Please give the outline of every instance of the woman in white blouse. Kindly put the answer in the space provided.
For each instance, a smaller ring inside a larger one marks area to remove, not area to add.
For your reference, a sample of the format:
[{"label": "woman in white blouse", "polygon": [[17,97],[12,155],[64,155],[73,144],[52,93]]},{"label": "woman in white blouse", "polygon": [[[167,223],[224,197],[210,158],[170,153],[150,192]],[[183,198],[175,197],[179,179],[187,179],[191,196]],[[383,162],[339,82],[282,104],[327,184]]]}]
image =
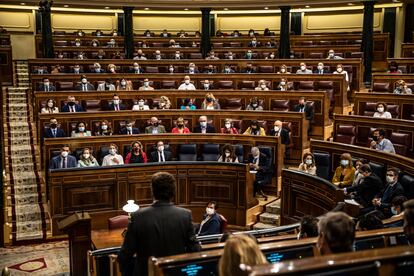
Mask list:
[{"label": "woman in white blouse", "polygon": [[342,64],[338,64],[336,69],[337,70],[332,73],[335,74],[341,74],[345,75],[345,79],[348,84],[348,89],[347,87],[348,91],[350,89],[349,86],[349,79],[348,72],[343,69],[343,65]]},{"label": "woman in white blouse", "polygon": [[376,111],[373,116],[373,117],[380,118],[384,118],[391,119],[392,117],[391,113],[387,111],[386,110],[387,105],[385,103],[379,102],[381,103],[377,103],[376,107]]},{"label": "woman in white blouse", "polygon": [[48,99],[46,103],[46,106],[41,109],[41,113],[59,113],[59,110],[57,106],[56,107],[56,102],[52,99]]},{"label": "woman in white blouse", "polygon": [[136,104],[134,104],[132,110],[135,111],[140,111],[149,110],[149,106],[145,104],[145,99],[141,98],[140,98]]}]

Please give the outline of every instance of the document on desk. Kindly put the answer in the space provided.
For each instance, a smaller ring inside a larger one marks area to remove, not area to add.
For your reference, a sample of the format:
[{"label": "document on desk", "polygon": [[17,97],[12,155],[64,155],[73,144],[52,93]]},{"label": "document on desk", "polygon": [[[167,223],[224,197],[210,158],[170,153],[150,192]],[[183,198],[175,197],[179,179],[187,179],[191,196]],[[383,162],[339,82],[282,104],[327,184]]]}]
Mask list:
[{"label": "document on desk", "polygon": [[360,204],[353,199],[345,199],[344,202],[348,204],[355,205],[359,206]]}]

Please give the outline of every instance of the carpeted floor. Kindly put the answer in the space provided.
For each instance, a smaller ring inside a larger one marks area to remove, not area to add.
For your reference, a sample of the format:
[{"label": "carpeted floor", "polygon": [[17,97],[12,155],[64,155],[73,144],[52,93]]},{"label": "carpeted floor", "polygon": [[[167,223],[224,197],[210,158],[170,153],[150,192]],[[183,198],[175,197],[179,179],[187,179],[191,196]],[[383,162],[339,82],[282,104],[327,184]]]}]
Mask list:
[{"label": "carpeted floor", "polygon": [[25,276],[29,275],[34,276],[42,275],[43,276],[65,276],[69,275],[69,246],[67,241],[60,241],[58,242],[53,242],[33,245],[9,247],[5,248],[0,248],[0,271],[7,266],[10,270],[12,276]]}]

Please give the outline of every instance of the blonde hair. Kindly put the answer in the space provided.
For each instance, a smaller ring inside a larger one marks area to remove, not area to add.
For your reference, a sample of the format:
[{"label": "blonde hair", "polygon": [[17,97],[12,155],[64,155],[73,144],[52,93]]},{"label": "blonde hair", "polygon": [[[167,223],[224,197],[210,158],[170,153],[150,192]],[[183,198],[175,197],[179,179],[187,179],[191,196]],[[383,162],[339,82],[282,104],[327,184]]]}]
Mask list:
[{"label": "blonde hair", "polygon": [[245,274],[240,268],[240,264],[252,266],[260,264],[266,264],[267,262],[266,258],[260,250],[256,242],[250,237],[246,235],[241,234],[231,236],[226,242],[224,249],[223,254],[220,259],[219,264],[219,276],[236,276]]}]

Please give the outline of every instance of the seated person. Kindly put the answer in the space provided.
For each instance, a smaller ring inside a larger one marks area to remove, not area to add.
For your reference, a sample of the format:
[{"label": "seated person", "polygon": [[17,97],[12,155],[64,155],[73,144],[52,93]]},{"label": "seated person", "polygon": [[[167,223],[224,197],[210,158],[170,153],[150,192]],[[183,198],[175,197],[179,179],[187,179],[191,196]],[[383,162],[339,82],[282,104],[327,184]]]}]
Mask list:
[{"label": "seated person", "polygon": [[[407,198],[405,196],[401,195],[399,196],[397,196],[392,199],[390,211],[392,215],[392,218],[401,218],[403,217],[404,209],[404,202],[408,201],[407,200]],[[402,226],[402,222],[395,225],[393,225],[397,227]]]},{"label": "seated person", "polygon": [[302,62],[300,63],[300,67],[296,72],[296,74],[312,74],[312,71],[309,69],[307,69],[306,63]]},{"label": "seated person", "polygon": [[382,220],[385,217],[381,214],[378,214],[378,211],[372,211],[370,212],[365,214],[359,217],[359,220],[356,227],[359,231],[365,231],[370,230],[383,229],[384,227]]},{"label": "seated person", "polygon": [[226,118],[224,124],[224,128],[221,128],[221,133],[224,134],[239,134],[238,130],[233,126],[233,124],[232,119],[228,118]]},{"label": "seated person", "polygon": [[156,145],[156,150],[151,152],[150,157],[150,162],[160,162],[158,163],[170,161],[172,160],[172,155],[170,151],[165,150],[164,144],[163,141],[158,141]]},{"label": "seated person", "polygon": [[145,99],[141,98],[139,98],[137,102],[133,105],[132,110],[135,111],[139,111],[150,110],[149,106],[145,104]]},{"label": "seated person", "polygon": [[119,165],[123,165],[124,163],[123,157],[121,155],[117,154],[118,148],[116,144],[111,143],[109,146],[109,154],[108,154],[104,157],[102,162],[102,166],[108,166]]},{"label": "seated person", "polygon": [[86,75],[82,75],[81,78],[81,83],[79,83],[75,86],[74,90],[81,91],[90,91],[95,90],[95,87],[89,82],[88,81]]},{"label": "seated person", "polygon": [[74,42],[74,44],[76,47],[80,47],[82,44],[81,40],[78,38],[76,38]]},{"label": "seated person", "polygon": [[116,90],[125,91],[129,91],[133,90],[132,82],[124,78],[123,78],[119,80],[118,80],[116,84]]},{"label": "seated person", "polygon": [[250,42],[249,41],[248,47],[254,47],[252,48],[260,47],[261,45],[261,43],[257,41],[257,38],[255,37],[254,36]]},{"label": "seated person", "polygon": [[198,43],[194,41],[192,41],[191,46],[191,47],[195,48],[199,47],[199,43]]},{"label": "seated person", "polygon": [[252,29],[250,29],[248,33],[249,36],[251,37],[255,37],[255,31]]},{"label": "seated person", "polygon": [[395,168],[390,167],[387,171],[386,176],[386,185],[384,189],[380,193],[376,195],[372,202],[375,208],[383,213],[385,217],[389,217],[392,215],[391,210],[391,205],[392,201],[395,197],[404,195],[404,189],[398,180],[399,171]]},{"label": "seated person", "polygon": [[189,35],[183,30],[179,30],[181,31],[177,33],[177,37],[184,38],[182,37],[186,37]]},{"label": "seated person", "polygon": [[95,32],[95,35],[98,36],[102,36],[105,34],[100,30],[98,28]]},{"label": "seated person", "polygon": [[253,120],[250,122],[250,126],[247,129],[243,134],[247,135],[251,135],[266,136],[266,134],[264,128],[260,126],[258,121],[257,120]]},{"label": "seated person", "polygon": [[140,74],[144,73],[144,71],[137,62],[134,62],[133,65],[133,69],[132,67],[129,71],[129,73]]},{"label": "seated person", "polygon": [[[99,49],[97,55],[96,54],[96,59],[102,60],[107,58],[105,51],[103,49]],[[95,72],[98,73],[104,73],[102,72]]]},{"label": "seated person", "polygon": [[380,118],[384,118],[391,119],[392,117],[391,113],[387,111],[386,112],[387,105],[385,103],[381,102],[379,102],[378,104],[377,102],[376,109],[377,110],[374,114],[373,117]]},{"label": "seated person", "polygon": [[273,60],[276,59],[276,56],[274,52],[271,52],[270,54],[265,57],[265,59]]},{"label": "seated person", "polygon": [[146,30],[143,35],[147,37],[151,37],[152,35],[151,31],[150,30]]},{"label": "seated person", "polygon": [[217,60],[220,58],[216,56],[214,52],[215,51],[210,51],[210,52],[206,58],[204,59],[209,60]]},{"label": "seated person", "polygon": [[176,43],[174,39],[170,39],[169,42],[169,48],[176,48]]},{"label": "seated person", "polygon": [[246,105],[246,110],[257,111],[262,111],[263,109],[263,107],[259,98],[257,97],[252,97],[252,99],[251,97],[247,106]]},{"label": "seated person", "polygon": [[173,65],[169,65],[168,70],[169,73],[172,74],[175,72],[175,69]]},{"label": "seated person", "polygon": [[143,85],[139,87],[139,90],[154,90],[154,87],[151,87],[148,79],[149,78],[145,78],[143,82]]},{"label": "seated person", "polygon": [[69,146],[65,145],[61,147],[60,154],[57,156],[53,157],[50,161],[49,168],[50,170],[54,169],[58,169],[75,168],[77,165],[77,161],[75,157],[71,155],[69,155],[70,151],[70,150]]},{"label": "seated person", "polygon": [[363,178],[361,174],[359,172],[359,168],[364,164],[369,164],[368,160],[361,158],[360,158],[356,160],[355,165],[355,174],[354,181],[352,185],[355,186],[360,184]]},{"label": "seated person", "polygon": [[175,53],[173,59],[178,60],[182,59],[181,58],[181,54],[179,50],[175,51]]},{"label": "seated person", "polygon": [[270,136],[281,137],[281,143],[285,145],[290,145],[289,132],[285,127],[284,129],[282,121],[278,120],[277,119],[274,123],[274,127],[270,130]]},{"label": "seated person", "polygon": [[49,127],[44,129],[44,138],[51,138],[66,137],[65,132],[61,129],[60,128],[58,122],[56,118],[51,118],[49,121]]},{"label": "seated person", "polygon": [[245,73],[249,74],[256,73],[256,71],[253,67],[251,63],[248,63],[246,66],[246,68],[243,68],[241,71],[241,73]]},{"label": "seated person", "polygon": [[[76,59],[82,60],[87,59],[86,54],[84,52],[80,52],[76,54],[75,55]],[[97,58],[99,57],[98,55]]]},{"label": "seated person", "polygon": [[108,78],[106,78],[104,83],[100,83],[98,86],[97,91],[115,91],[115,87],[112,82],[112,79]]},{"label": "seated person", "polygon": [[269,28],[265,28],[263,35],[266,36],[272,36],[272,33]]},{"label": "seated person", "polygon": [[325,68],[323,63],[321,62],[319,62],[317,66],[317,69],[313,72],[316,74],[328,74],[330,73],[328,69]]},{"label": "seated person", "polygon": [[209,64],[205,70],[204,69],[203,73],[210,74],[217,73],[216,69],[215,68],[212,64]]},{"label": "seated person", "polygon": [[91,150],[87,147],[83,149],[83,150],[78,161],[77,167],[98,167],[99,165],[99,164],[95,157],[91,154]]},{"label": "seated person", "polygon": [[185,121],[183,117],[179,117],[176,122],[176,128],[175,126],[172,130],[172,133],[177,134],[184,134],[191,133],[189,129],[185,126]]},{"label": "seated person", "polygon": [[58,74],[62,73],[62,67],[59,65],[54,65],[56,66],[52,66],[51,74]]},{"label": "seated person", "polygon": [[56,87],[52,84],[50,83],[49,78],[45,78],[47,77],[43,78],[42,83],[39,85],[38,90],[39,91],[43,91],[47,92],[52,91],[56,91]]},{"label": "seated person", "polygon": [[169,37],[172,35],[169,33],[168,32],[165,28],[162,33],[161,32],[160,37]]},{"label": "seated person", "polygon": [[225,144],[222,148],[221,152],[221,156],[219,157],[218,162],[236,163],[240,163],[239,162],[238,158],[235,153],[235,149],[233,145],[229,144]]},{"label": "seated person", "polygon": [[236,55],[234,54],[230,51],[228,51],[225,55],[225,59],[227,59],[231,60],[236,59]]},{"label": "seated person", "polygon": [[99,126],[97,132],[95,132],[95,136],[111,136],[112,134],[112,130],[110,125],[108,121],[106,120],[102,120],[104,121],[101,121]]},{"label": "seated person", "polygon": [[231,66],[226,64],[224,67],[223,71],[222,72],[222,73],[227,74],[234,74],[235,72],[235,70],[230,67]]},{"label": "seated person", "polygon": [[188,67],[189,68],[185,70],[184,73],[191,74],[195,74],[199,73],[199,71],[196,67],[194,63],[190,63]]},{"label": "seated person", "polygon": [[213,85],[207,78],[205,81],[204,79],[203,85],[203,89],[206,90],[214,89]]},{"label": "seated person", "polygon": [[61,59],[65,58],[65,57],[62,51],[58,51],[58,52],[59,53],[55,54],[56,58]]},{"label": "seated person", "polygon": [[[349,82],[349,78],[348,73],[347,71],[343,69],[343,65],[342,64],[338,64],[336,69],[337,70],[332,73],[335,74],[341,74],[345,75],[345,79],[347,83]],[[349,86],[348,89],[349,91]]]},{"label": "seated person", "polygon": [[208,110],[218,110],[220,109],[220,105],[217,100],[212,93],[207,93],[205,96],[205,98],[202,104],[201,109]]},{"label": "seated person", "polygon": [[93,67],[93,71],[90,73],[105,73],[105,70],[101,68],[101,65],[97,62],[95,63],[94,63]]},{"label": "seated person", "polygon": [[318,236],[318,225],[319,219],[310,215],[306,215],[304,216],[303,216],[300,222],[299,232],[298,235],[298,239],[309,238]]},{"label": "seated person", "polygon": [[107,72],[110,73],[114,74],[117,73],[116,70],[116,68],[117,70],[116,65],[112,64],[109,64],[107,67]]},{"label": "seated person", "polygon": [[117,47],[117,43],[116,43],[115,39],[111,38],[107,43],[107,47],[110,48],[112,48]]},{"label": "seated person", "polygon": [[276,90],[281,91],[288,91],[288,84],[286,79],[284,78],[282,78],[279,83],[277,87],[276,86]]},{"label": "seated person", "polygon": [[147,158],[146,154],[143,150],[143,148],[142,144],[138,141],[134,141],[131,145],[131,149],[129,153],[126,155],[125,160],[125,164],[145,163],[147,163]]},{"label": "seated person", "polygon": [[150,120],[150,126],[147,126],[145,129],[145,133],[148,134],[155,134],[166,133],[165,127],[159,123],[159,121],[157,117],[151,117]]},{"label": "seated person", "polygon": [[154,109],[159,109],[166,110],[171,108],[171,103],[170,99],[166,96],[161,96],[159,101],[158,106],[154,107]]},{"label": "seated person", "polygon": [[134,55],[133,60],[147,60],[147,57],[146,59],[145,55],[141,49],[139,49]]},{"label": "seated person", "polygon": [[231,35],[233,37],[240,37],[241,35],[241,33],[237,30],[236,30],[232,32]]},{"label": "seated person", "polygon": [[190,82],[191,80],[189,76],[187,74],[184,78],[184,83],[181,84],[178,88],[178,90],[196,90],[196,89],[193,83]]},{"label": "seated person", "polygon": [[310,126],[313,121],[314,117],[314,112],[312,108],[306,104],[306,100],[305,97],[300,97],[298,103],[298,105],[294,106],[293,112],[294,111],[299,112],[304,112],[305,114],[306,119],[310,122]]},{"label": "seated person", "polygon": [[41,112],[42,114],[47,113],[59,113],[59,110],[57,106],[56,107],[56,102],[52,99],[47,99],[46,104],[46,106],[41,109]]},{"label": "seated person", "polygon": [[367,208],[373,207],[372,202],[374,198],[383,188],[383,184],[381,180],[377,175],[373,174],[369,164],[363,164],[359,169],[360,173],[363,177],[363,179],[359,185],[344,188],[345,195],[349,194],[354,193],[354,198],[362,207]]},{"label": "seated person", "polygon": [[110,35],[116,37],[114,36],[118,36],[118,32],[114,29],[110,34]]},{"label": "seated person", "polygon": [[312,153],[308,152],[304,154],[302,160],[302,164],[301,162],[298,168],[299,171],[307,173],[312,175],[316,175],[316,165],[314,157]]},{"label": "seated person", "polygon": [[281,74],[290,74],[290,73],[289,71],[288,73],[287,66],[283,64],[280,68],[280,70],[276,73]]},{"label": "seated person", "polygon": [[388,67],[388,69],[387,73],[392,74],[402,74],[402,71],[398,69],[398,65],[395,61],[391,61]]},{"label": "seated person", "polygon": [[343,58],[337,55],[335,55],[335,53],[333,49],[330,49],[328,53],[328,55],[326,59],[343,59]]},{"label": "seated person", "polygon": [[248,159],[250,170],[256,171],[253,192],[254,197],[256,197],[257,192],[258,193],[265,198],[265,201],[267,201],[267,197],[263,192],[262,188],[268,181],[269,168],[268,167],[268,158],[265,154],[261,153],[258,147],[252,147],[251,151],[251,155],[249,155],[249,161]]},{"label": "seated person", "polygon": [[203,219],[198,228],[195,232],[197,236],[212,235],[221,233],[221,220],[219,214],[216,212],[217,204],[215,201],[210,201],[207,205],[205,211],[206,209],[206,213],[203,215]]},{"label": "seated person", "polygon": [[395,150],[393,145],[391,141],[389,139],[385,138],[386,133],[384,129],[376,129],[373,134],[372,140],[373,138],[373,140],[370,145],[370,148],[376,150],[395,154]]},{"label": "seated person", "polygon": [[199,125],[195,126],[193,130],[194,133],[204,133],[202,134],[209,133],[216,133],[216,131],[214,127],[207,123],[207,116],[202,115],[201,117],[200,115],[198,122],[199,120]]},{"label": "seated person", "polygon": [[348,153],[343,153],[340,158],[340,166],[337,167],[334,174],[332,181],[333,184],[338,186],[342,188],[345,187],[351,186],[353,183],[355,175],[355,169],[352,162],[352,158],[350,154]]},{"label": "seated person", "polygon": [[154,59],[157,60],[161,60],[162,58],[161,51],[160,50],[156,50],[153,55]]},{"label": "seated person", "polygon": [[85,33],[80,29],[74,33],[76,34],[74,35],[81,36],[85,36]]},{"label": "seated person", "polygon": [[86,129],[86,123],[84,122],[78,122],[76,126],[75,130],[72,131],[71,136],[72,137],[86,137],[91,136],[91,131],[87,130]]},{"label": "seated person", "polygon": [[265,91],[269,91],[269,89],[266,84],[266,81],[265,80],[261,80],[258,82],[258,86],[254,89],[256,90]]},{"label": "seated person", "polygon": [[80,66],[79,64],[75,64],[71,70],[70,73],[76,74],[80,74],[85,72],[84,71]]},{"label": "seated person", "polygon": [[131,121],[127,120],[125,123],[125,126],[121,128],[120,133],[122,135],[128,135],[139,134],[140,132],[138,128],[133,127],[133,123]]},{"label": "seated person", "polygon": [[182,100],[182,105],[180,107],[181,110],[196,110],[196,106],[193,103],[193,99],[189,98],[186,98]]},{"label": "seated person", "polygon": [[253,55],[252,50],[248,50],[245,55],[244,58],[249,60],[253,59]]},{"label": "seated person", "polygon": [[67,99],[67,103],[62,107],[61,112],[82,112],[84,111],[81,105],[77,104],[76,105],[76,100],[74,96],[69,95]]},{"label": "seated person", "polygon": [[36,69],[32,72],[35,74],[48,74],[48,72],[47,67],[43,65],[44,66],[38,66],[37,69]]},{"label": "seated person", "polygon": [[109,110],[116,111],[125,110],[125,105],[121,103],[120,97],[119,96],[115,94],[114,96],[113,94],[112,102],[108,107]]},{"label": "seated person", "polygon": [[99,40],[95,39],[92,39],[90,43],[90,44],[92,47],[96,47],[100,46],[100,44]]},{"label": "seated person", "polygon": [[412,90],[407,86],[404,80],[400,80],[395,83],[394,95],[395,94],[407,94],[411,95],[412,94]]}]

